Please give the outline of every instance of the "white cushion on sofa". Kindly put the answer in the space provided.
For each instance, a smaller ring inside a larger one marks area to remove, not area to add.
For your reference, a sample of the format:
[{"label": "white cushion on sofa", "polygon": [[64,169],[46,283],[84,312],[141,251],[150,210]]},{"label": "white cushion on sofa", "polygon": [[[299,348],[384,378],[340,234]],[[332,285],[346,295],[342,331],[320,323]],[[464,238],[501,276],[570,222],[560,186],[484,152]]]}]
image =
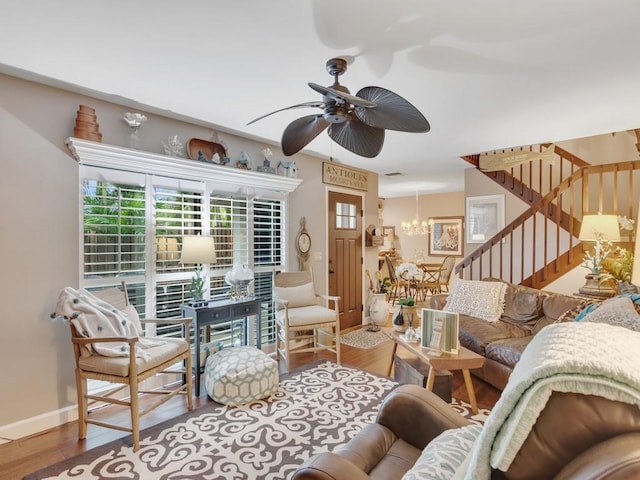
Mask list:
[{"label": "white cushion on sofa", "polygon": [[295,308],[313,305],[317,304],[317,301],[314,289],[313,283],[311,282],[299,286],[287,287],[274,287],[273,292],[274,298],[278,300],[288,301],[288,308]]},{"label": "white cushion on sofa", "polygon": [[504,310],[504,302],[507,286],[505,282],[482,281],[466,280],[457,278],[453,280],[449,295],[443,310],[476,317],[488,321],[498,321]]},{"label": "white cushion on sofa", "polygon": [[471,425],[463,427],[444,431],[430,442],[425,448],[415,465],[403,476],[401,480],[435,480],[452,479],[461,475],[466,466],[466,462],[482,429],[481,425]]}]

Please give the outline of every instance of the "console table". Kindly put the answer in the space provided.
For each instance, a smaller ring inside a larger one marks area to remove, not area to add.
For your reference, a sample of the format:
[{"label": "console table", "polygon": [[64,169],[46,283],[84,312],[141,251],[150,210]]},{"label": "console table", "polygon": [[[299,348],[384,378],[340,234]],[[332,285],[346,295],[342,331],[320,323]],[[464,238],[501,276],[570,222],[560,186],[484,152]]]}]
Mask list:
[{"label": "console table", "polygon": [[[248,321],[249,316],[260,316],[263,301],[261,297],[248,297],[243,300],[233,300],[227,299],[210,301],[202,305],[195,306],[187,304],[181,306],[183,317],[191,317],[194,328],[195,350],[195,388],[196,396],[200,396],[200,382],[201,370],[200,359],[201,327],[231,322],[233,331],[233,320],[244,319],[244,344],[247,345],[249,336]],[[256,323],[257,327],[256,347],[261,350],[261,322],[259,317]]]}]

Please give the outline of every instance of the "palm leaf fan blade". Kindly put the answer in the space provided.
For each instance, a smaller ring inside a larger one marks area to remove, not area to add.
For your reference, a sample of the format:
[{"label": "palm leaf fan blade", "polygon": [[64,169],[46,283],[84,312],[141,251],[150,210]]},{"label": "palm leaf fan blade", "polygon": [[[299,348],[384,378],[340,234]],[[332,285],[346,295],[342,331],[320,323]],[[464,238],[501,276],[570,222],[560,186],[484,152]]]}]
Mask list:
[{"label": "palm leaf fan blade", "polygon": [[293,155],[302,149],[329,126],[329,122],[324,119],[322,115],[308,115],[293,121],[287,126],[283,133],[281,142],[284,155],[289,156]]},{"label": "palm leaf fan blade", "polygon": [[357,96],[376,103],[376,108],[365,108],[355,107],[355,115],[365,124],[374,127],[400,131],[418,133],[430,131],[430,126],[427,120],[418,109],[402,97],[395,93],[381,87],[370,86],[362,89],[358,92]]},{"label": "palm leaf fan blade", "polygon": [[332,124],[328,135],[337,143],[346,149],[358,155],[368,158],[372,158],[378,155],[382,148],[384,141],[385,133],[383,129],[378,128],[366,125],[358,120],[356,117],[351,116],[349,120],[344,123]]}]

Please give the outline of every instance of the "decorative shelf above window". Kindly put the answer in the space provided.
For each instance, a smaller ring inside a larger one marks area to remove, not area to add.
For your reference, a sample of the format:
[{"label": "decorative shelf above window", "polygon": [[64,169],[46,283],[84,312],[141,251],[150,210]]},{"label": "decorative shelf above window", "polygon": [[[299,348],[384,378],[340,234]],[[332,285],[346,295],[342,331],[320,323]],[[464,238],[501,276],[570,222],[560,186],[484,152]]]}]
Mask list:
[{"label": "decorative shelf above window", "polygon": [[288,193],[293,192],[302,181],[302,179],[281,176],[245,170],[227,166],[220,166],[183,158],[174,157],[74,138],[70,137],[65,142],[76,160],[82,165],[110,168],[134,172],[152,174],[191,180],[210,181],[236,185],[239,189],[267,190]]}]

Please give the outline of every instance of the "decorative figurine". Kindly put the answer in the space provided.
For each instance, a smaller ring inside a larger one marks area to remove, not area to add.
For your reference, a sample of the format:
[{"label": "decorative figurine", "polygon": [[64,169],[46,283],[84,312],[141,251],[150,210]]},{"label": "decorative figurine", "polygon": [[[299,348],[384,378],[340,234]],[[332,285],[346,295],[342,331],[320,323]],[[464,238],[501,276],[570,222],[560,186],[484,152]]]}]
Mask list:
[{"label": "decorative figurine", "polygon": [[165,142],[164,140],[162,143],[166,155],[178,157],[184,157],[184,146],[180,141],[177,135],[172,137],[168,137]]},{"label": "decorative figurine", "polygon": [[278,165],[278,174],[287,177],[293,178],[297,178],[297,167],[295,161],[280,161]]},{"label": "decorative figurine", "polygon": [[236,167],[247,170],[251,170],[251,163],[250,158],[247,152],[246,151],[242,151],[240,155],[239,159],[236,163]]},{"label": "decorative figurine", "polygon": [[139,113],[134,113],[126,112],[123,118],[129,126],[131,130],[130,137],[130,147],[135,149],[139,149],[139,136],[138,132],[140,127],[147,119],[146,115]]}]

